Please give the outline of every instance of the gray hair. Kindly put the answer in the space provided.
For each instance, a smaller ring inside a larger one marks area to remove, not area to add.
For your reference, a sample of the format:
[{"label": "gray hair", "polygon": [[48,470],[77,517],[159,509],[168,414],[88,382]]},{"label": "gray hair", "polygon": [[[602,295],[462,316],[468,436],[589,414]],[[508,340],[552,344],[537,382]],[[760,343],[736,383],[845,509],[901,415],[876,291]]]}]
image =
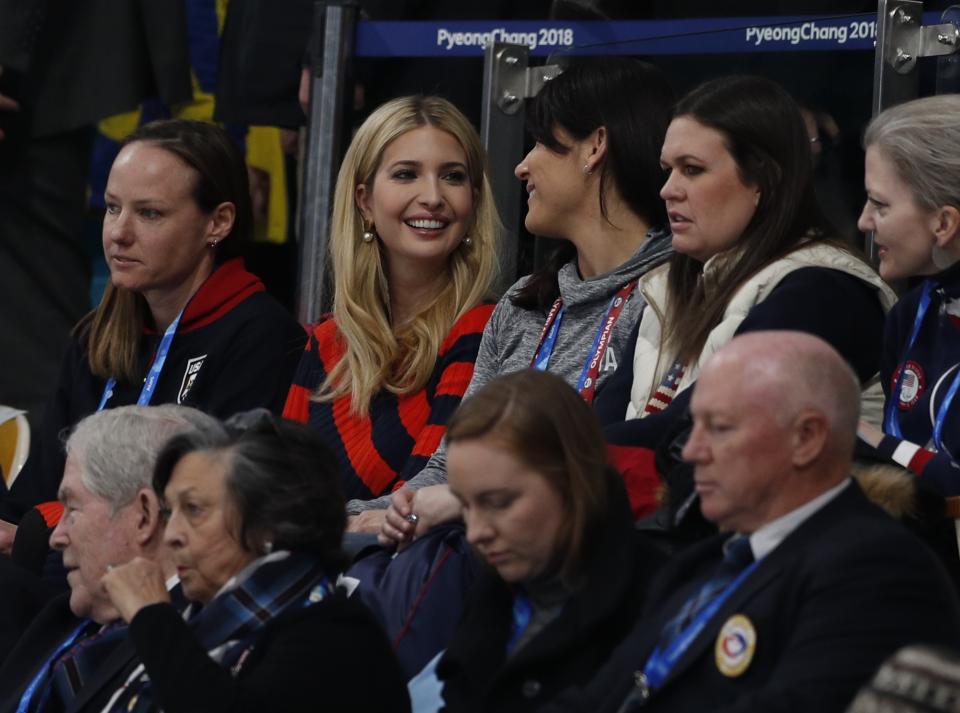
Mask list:
[{"label": "gray hair", "polygon": [[208,427],[219,423],[216,419],[193,408],[168,404],[153,407],[141,406],[126,406],[100,411],[88,416],[79,422],[66,440],[65,447],[67,454],[78,463],[82,484],[93,494],[109,503],[113,513],[132,501],[141,489],[151,487],[153,472],[158,454],[170,438],[191,428]]},{"label": "gray hair", "polygon": [[948,205],[960,208],[960,95],[942,95],[922,98],[898,105],[884,111],[872,120],[865,131],[864,147],[876,146],[885,157],[892,162],[899,176],[909,187],[918,206],[932,210]]},{"label": "gray hair", "polygon": [[339,571],[343,564],[340,546],[346,522],[345,503],[336,460],[317,431],[303,424],[278,418],[264,408],[235,415],[225,423],[192,428],[170,440],[159,455],[153,477],[153,488],[162,498],[179,461],[189,453],[202,452],[221,462],[225,472],[225,494],[232,517],[228,524],[235,539],[245,550],[262,554],[272,548],[314,553],[330,572]]}]

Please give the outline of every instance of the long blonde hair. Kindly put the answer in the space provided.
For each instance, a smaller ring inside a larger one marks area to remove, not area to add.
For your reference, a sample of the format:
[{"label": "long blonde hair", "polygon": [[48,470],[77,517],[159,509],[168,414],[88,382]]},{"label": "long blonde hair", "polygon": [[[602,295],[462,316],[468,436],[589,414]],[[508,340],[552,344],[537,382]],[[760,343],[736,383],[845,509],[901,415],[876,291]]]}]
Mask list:
[{"label": "long blonde hair", "polygon": [[[475,129],[455,106],[439,97],[410,96],[391,100],[374,111],[357,131],[340,168],[335,192],[330,245],[335,287],[333,313],[346,352],[311,398],[326,402],[350,393],[352,413],[365,415],[375,394],[382,389],[400,395],[420,390],[431,376],[442,340],[458,318],[489,296],[497,265],[498,220],[487,175],[486,159]],[[447,265],[449,278],[445,285],[415,317],[394,331],[389,318],[389,287],[379,241],[363,243],[364,221],[355,197],[356,187],[361,184],[371,188],[386,146],[405,132],[427,125],[445,131],[457,139],[466,154],[467,173],[474,193],[474,214],[469,230],[471,245],[460,244],[449,257]]]}]

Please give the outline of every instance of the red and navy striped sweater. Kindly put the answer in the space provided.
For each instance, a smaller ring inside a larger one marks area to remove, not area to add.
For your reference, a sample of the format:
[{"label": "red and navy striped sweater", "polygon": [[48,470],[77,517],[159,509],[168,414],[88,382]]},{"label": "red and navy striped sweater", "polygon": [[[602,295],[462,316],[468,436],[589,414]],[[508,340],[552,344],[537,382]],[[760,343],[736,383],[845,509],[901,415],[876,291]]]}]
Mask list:
[{"label": "red and navy striped sweater", "polygon": [[421,470],[440,443],[446,426],[471,380],[483,330],[494,308],[493,304],[484,304],[471,309],[455,323],[441,345],[434,369],[423,389],[401,396],[384,391],[377,393],[371,402],[368,415],[363,417],[350,413],[350,396],[346,395],[329,402],[313,402],[309,398],[344,354],[344,345],[334,320],[325,321],[313,327],[289,392],[284,410],[284,417],[308,424],[321,433],[339,460],[346,498],[351,499],[369,499],[391,492]]}]

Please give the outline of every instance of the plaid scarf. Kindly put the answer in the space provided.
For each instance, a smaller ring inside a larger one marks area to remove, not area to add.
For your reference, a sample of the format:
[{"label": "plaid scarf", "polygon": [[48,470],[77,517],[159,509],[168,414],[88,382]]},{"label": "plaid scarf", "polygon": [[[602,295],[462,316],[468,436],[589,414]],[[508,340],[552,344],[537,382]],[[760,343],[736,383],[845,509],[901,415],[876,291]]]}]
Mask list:
[{"label": "plaid scarf", "polygon": [[[333,592],[333,588],[316,558],[311,555],[279,551],[256,560],[227,583],[218,595],[188,622],[197,640],[212,659],[236,676],[265,627],[276,617],[291,608],[309,606],[320,601]],[[154,713],[161,710],[154,700],[149,674],[141,665],[103,713]]]},{"label": "plaid scarf", "polygon": [[16,709],[17,713],[40,713],[68,708],[78,692],[123,639],[127,630],[122,619],[104,627],[90,620],[86,620],[67,637],[39,670],[25,690]]}]

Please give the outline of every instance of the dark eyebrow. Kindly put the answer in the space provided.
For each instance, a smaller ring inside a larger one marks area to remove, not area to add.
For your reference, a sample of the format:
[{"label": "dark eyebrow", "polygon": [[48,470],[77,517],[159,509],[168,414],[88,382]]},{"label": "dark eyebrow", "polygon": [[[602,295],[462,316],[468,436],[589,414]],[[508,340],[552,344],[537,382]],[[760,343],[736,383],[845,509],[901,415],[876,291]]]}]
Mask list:
[{"label": "dark eyebrow", "polygon": [[[140,207],[146,205],[158,205],[162,206],[167,204],[162,199],[154,198],[145,198],[143,199],[138,199],[133,202],[134,207]],[[104,199],[110,201],[110,200],[114,201],[118,200],[116,196],[108,191],[105,191],[104,195]]]},{"label": "dark eyebrow", "polygon": [[[703,162],[703,159],[700,158],[691,154],[684,154],[674,158],[674,162],[679,162],[691,160],[699,162]],[[661,155],[661,163],[667,163]]]}]

